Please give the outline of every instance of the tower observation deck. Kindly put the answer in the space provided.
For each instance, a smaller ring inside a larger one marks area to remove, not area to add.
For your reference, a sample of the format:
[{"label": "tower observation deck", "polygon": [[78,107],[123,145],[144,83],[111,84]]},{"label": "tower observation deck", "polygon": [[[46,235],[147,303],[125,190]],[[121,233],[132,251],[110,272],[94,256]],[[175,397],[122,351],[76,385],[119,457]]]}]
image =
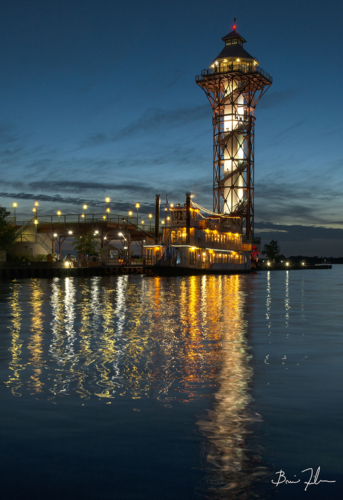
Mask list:
[{"label": "tower observation deck", "polygon": [[247,239],[254,237],[254,132],[256,104],[272,83],[272,78],[260,68],[258,60],[250,55],[242,46],[247,41],[235,31],[237,26],[233,26],[232,31],[222,39],[225,44],[224,48],[211,64],[209,69],[205,69],[195,79],[197,84],[204,90],[213,110],[213,212],[220,214],[241,217]]}]

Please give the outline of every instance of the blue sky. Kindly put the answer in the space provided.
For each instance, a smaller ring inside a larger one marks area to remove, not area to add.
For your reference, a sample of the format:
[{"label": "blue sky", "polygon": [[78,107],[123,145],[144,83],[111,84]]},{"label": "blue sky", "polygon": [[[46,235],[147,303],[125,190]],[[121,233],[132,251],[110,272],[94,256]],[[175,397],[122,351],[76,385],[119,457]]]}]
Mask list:
[{"label": "blue sky", "polygon": [[2,6],[0,21],[0,62],[2,67],[0,130],[0,204],[7,207],[16,200],[21,218],[31,216],[33,201],[39,201],[41,213],[80,213],[82,204],[87,203],[94,212],[102,211],[106,195],[112,198],[112,212],[133,210],[136,202],[141,203],[141,214],[151,212],[155,193],[169,193],[169,201],[183,202],[185,190],[194,192],[198,203],[212,209],[212,138],[211,109],[205,95],[195,82],[195,76],[210,64],[223,47],[222,37],[229,32],[236,16],[237,31],[247,40],[244,48],[260,61],[260,66],[274,78],[273,85],[257,106],[255,136],[255,226],[264,243],[277,237],[285,254],[343,256],[343,171],[342,134],[340,126],[342,103],[340,96],[343,73],[341,32],[343,5],[340,1],[294,1],[278,2],[267,0],[238,2],[217,0],[159,1],[70,0],[29,2],[13,0]]}]

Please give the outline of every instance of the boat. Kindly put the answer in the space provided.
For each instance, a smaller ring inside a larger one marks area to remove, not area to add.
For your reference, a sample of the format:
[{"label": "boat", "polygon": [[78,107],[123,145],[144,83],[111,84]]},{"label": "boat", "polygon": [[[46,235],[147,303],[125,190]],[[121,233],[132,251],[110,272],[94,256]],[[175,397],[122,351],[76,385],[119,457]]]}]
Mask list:
[{"label": "boat", "polygon": [[204,217],[199,209],[191,204],[190,197],[186,197],[186,202],[183,206],[171,204],[168,209],[169,215],[162,220],[162,239],[158,242],[147,239],[143,246],[144,250],[145,264],[153,266],[155,274],[165,275],[196,274],[212,273],[217,274],[244,273],[251,272],[252,266],[251,256],[252,246],[249,242],[243,242],[244,237],[242,229],[241,218],[236,216],[214,214]]}]

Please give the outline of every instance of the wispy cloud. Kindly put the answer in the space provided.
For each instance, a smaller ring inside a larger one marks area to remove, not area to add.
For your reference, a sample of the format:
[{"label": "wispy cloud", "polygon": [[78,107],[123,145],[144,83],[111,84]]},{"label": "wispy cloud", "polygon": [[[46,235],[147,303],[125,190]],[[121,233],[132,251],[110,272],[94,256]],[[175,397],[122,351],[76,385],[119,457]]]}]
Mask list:
[{"label": "wispy cloud", "polygon": [[94,192],[99,191],[108,193],[109,191],[134,192],[146,192],[150,190],[151,186],[145,183],[140,182],[140,183],[133,182],[124,184],[120,183],[106,183],[96,182],[74,181],[50,181],[42,181],[29,183],[28,186],[33,190],[57,191],[72,192],[78,193],[81,191],[92,191]]},{"label": "wispy cloud", "polygon": [[277,224],[257,222],[255,224],[257,232],[262,232],[266,229],[268,233],[274,232],[279,234],[280,241],[293,239],[300,241],[306,241],[314,239],[337,239],[342,238],[343,242],[343,229],[339,228],[327,228],[322,226],[306,225],[295,225]]},{"label": "wispy cloud", "polygon": [[299,95],[301,91],[294,89],[282,91],[268,91],[258,104],[258,109],[270,109],[275,107],[280,106]]},{"label": "wispy cloud", "polygon": [[264,228],[260,229],[256,228],[255,231],[255,233],[267,233],[271,232],[276,233],[274,232],[283,233],[288,233],[289,231],[279,229],[271,228]]},{"label": "wispy cloud", "polygon": [[173,127],[185,126],[195,121],[205,119],[209,119],[210,113],[208,104],[190,108],[178,108],[170,110],[166,110],[153,108],[148,109],[144,114],[117,132],[113,134],[98,132],[90,135],[80,143],[79,149],[102,145],[106,143],[119,141],[127,137],[131,137],[153,131],[160,132],[166,131]]}]

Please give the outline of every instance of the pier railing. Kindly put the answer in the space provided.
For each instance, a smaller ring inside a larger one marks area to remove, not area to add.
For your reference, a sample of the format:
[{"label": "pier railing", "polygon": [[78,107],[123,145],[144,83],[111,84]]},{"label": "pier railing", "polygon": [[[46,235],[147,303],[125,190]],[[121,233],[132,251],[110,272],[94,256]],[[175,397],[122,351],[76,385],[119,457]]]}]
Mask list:
[{"label": "pier railing", "polygon": [[[27,227],[34,225],[34,220],[38,220],[38,225],[50,225],[52,229],[55,224],[67,226],[73,224],[89,224],[96,225],[96,223],[104,223],[125,225],[127,226],[131,224],[135,225],[138,228],[147,231],[154,230],[154,222],[137,223],[137,217],[132,216],[132,217],[122,214],[113,214],[109,215],[102,213],[94,213],[92,214],[88,213],[83,216],[80,214],[61,214],[60,216],[56,215],[39,215],[30,219],[29,221],[25,220],[25,221],[16,220],[16,224],[18,228],[17,233],[19,235],[23,233]],[[148,217],[146,214],[142,215],[138,218],[141,220]]]}]

